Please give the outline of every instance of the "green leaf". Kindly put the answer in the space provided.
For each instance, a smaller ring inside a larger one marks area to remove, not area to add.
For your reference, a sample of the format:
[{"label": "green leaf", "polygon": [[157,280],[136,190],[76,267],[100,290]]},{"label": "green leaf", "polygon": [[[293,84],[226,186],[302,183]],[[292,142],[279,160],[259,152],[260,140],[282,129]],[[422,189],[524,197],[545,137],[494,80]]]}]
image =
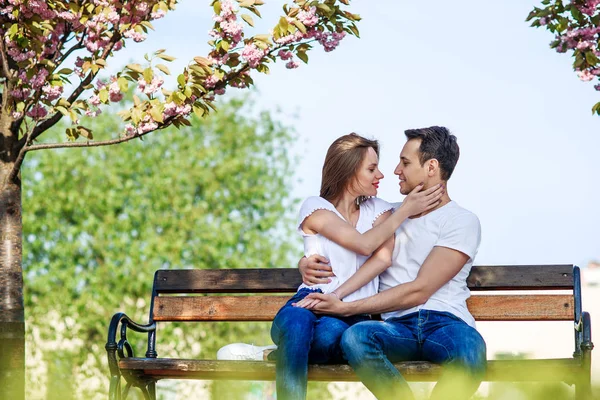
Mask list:
[{"label": "green leaf", "polygon": [[178,84],[182,87],[185,87],[187,82],[186,81],[185,75],[181,74],[179,76],[178,74],[177,80]]},{"label": "green leaf", "polygon": [[220,41],[220,47],[225,51],[229,51],[230,45],[230,44],[227,40],[224,40]]},{"label": "green leaf", "polygon": [[85,139],[93,140],[93,134],[91,130],[83,126],[77,126],[77,133],[81,136],[87,138]]},{"label": "green leaf", "polygon": [[305,25],[303,23],[296,19],[294,19],[293,22],[294,26],[295,26],[304,34],[308,33],[307,32]]},{"label": "green leaf", "polygon": [[307,52],[302,52],[300,51],[296,53],[297,57],[305,63],[308,63],[308,57],[306,53]]},{"label": "green leaf", "polygon": [[101,102],[106,103],[108,102],[108,91],[105,89],[101,89],[98,94],[101,101]]},{"label": "green leaf", "polygon": [[156,56],[166,61],[171,62],[177,59],[176,58],[176,57],[171,56],[164,54],[160,54]]},{"label": "green leaf", "polygon": [[56,74],[63,75],[69,75],[73,73],[73,70],[68,68],[63,68],[57,72],[56,73]]},{"label": "green leaf", "polygon": [[126,67],[131,70],[136,72],[141,73],[144,71],[143,67],[139,64],[128,64]]},{"label": "green leaf", "polygon": [[252,17],[250,15],[246,14],[242,14],[241,17],[247,24],[253,27],[254,27],[254,23]]},{"label": "green leaf", "polygon": [[594,66],[600,62],[600,61],[596,55],[591,51],[589,51],[585,53],[585,57],[588,64]]},{"label": "green leaf", "polygon": [[215,1],[213,5],[213,9],[215,14],[218,15],[221,13],[221,2],[219,1]]},{"label": "green leaf", "polygon": [[59,112],[65,116],[69,116],[69,111],[68,109],[62,106],[56,106],[55,109],[59,111]]},{"label": "green leaf", "polygon": [[166,74],[166,75],[170,75],[170,71],[169,71],[168,67],[162,64],[157,64],[156,67],[158,69],[162,72]]},{"label": "green leaf", "polygon": [[119,77],[117,80],[118,85],[121,92],[126,92],[128,88],[128,81],[127,79],[123,77]]},{"label": "green leaf", "polygon": [[143,75],[144,79],[147,83],[150,83],[152,80],[154,76],[154,74],[153,70],[149,67],[143,71]]}]

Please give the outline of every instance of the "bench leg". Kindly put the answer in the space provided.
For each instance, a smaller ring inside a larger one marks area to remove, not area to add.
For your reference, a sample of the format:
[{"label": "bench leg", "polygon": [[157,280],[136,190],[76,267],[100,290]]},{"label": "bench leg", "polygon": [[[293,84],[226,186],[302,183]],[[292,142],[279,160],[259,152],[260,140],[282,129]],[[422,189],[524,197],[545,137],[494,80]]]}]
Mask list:
[{"label": "bench leg", "polygon": [[152,382],[148,384],[148,389],[149,395],[151,400],[156,400],[156,382]]}]

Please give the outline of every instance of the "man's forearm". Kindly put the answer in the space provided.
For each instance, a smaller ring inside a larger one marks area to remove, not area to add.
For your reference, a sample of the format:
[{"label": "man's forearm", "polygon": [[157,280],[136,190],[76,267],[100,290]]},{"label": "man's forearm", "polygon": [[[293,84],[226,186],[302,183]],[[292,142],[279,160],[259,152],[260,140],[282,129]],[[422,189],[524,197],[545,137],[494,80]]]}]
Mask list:
[{"label": "man's forearm", "polygon": [[395,287],[384,291],[370,297],[346,303],[344,303],[343,310],[343,315],[374,314],[402,310],[411,308],[421,304],[425,303],[427,299],[419,282],[413,281]]}]

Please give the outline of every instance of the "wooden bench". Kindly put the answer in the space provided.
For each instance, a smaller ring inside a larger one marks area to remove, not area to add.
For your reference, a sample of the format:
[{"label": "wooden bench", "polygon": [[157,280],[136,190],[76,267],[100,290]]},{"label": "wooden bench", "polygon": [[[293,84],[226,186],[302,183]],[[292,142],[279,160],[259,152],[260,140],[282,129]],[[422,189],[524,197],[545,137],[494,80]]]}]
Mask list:
[{"label": "wooden bench", "polygon": [[[115,314],[110,323],[106,347],[111,376],[110,385],[110,399],[125,399],[131,387],[138,387],[148,399],[156,399],[156,381],[163,379],[178,379],[275,380],[275,363],[267,361],[229,361],[158,358],[156,350],[156,324],[177,321],[271,321],[280,308],[301,283],[301,277],[296,269],[240,269],[234,270],[160,270],[155,273],[148,324],[135,323],[123,313]],[[573,357],[559,359],[489,360],[486,381],[561,381],[575,385],[578,399],[591,398],[591,330],[589,313],[582,312],[580,274],[579,268],[571,265],[526,266],[474,266],[467,280],[472,293],[467,306],[477,321],[575,321]],[[356,377],[349,365],[309,365],[309,380],[324,381],[357,381]],[[409,381],[436,381],[443,367],[428,362],[402,362],[395,365]],[[135,357],[127,335],[129,330],[148,334],[147,352],[143,358]],[[516,295],[497,291],[519,291]]]}]

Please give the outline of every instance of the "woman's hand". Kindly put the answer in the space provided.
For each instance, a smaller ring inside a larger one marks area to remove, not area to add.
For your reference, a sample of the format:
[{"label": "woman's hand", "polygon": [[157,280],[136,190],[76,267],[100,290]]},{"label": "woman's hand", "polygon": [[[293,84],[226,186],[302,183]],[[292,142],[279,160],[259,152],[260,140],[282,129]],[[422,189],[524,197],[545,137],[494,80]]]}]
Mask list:
[{"label": "woman's hand", "polygon": [[421,183],[414,188],[406,197],[399,208],[403,209],[411,216],[417,215],[436,207],[441,201],[441,199],[445,192],[444,184],[439,184],[425,190],[421,190],[425,184]]},{"label": "woman's hand", "polygon": [[[291,304],[295,307],[305,308],[311,310],[315,308],[318,304],[322,302],[322,300],[317,298],[309,297],[312,295],[309,295],[303,299],[297,303],[295,303]],[[334,292],[329,293],[325,296],[331,296],[332,300],[340,300],[338,295]]]}]

